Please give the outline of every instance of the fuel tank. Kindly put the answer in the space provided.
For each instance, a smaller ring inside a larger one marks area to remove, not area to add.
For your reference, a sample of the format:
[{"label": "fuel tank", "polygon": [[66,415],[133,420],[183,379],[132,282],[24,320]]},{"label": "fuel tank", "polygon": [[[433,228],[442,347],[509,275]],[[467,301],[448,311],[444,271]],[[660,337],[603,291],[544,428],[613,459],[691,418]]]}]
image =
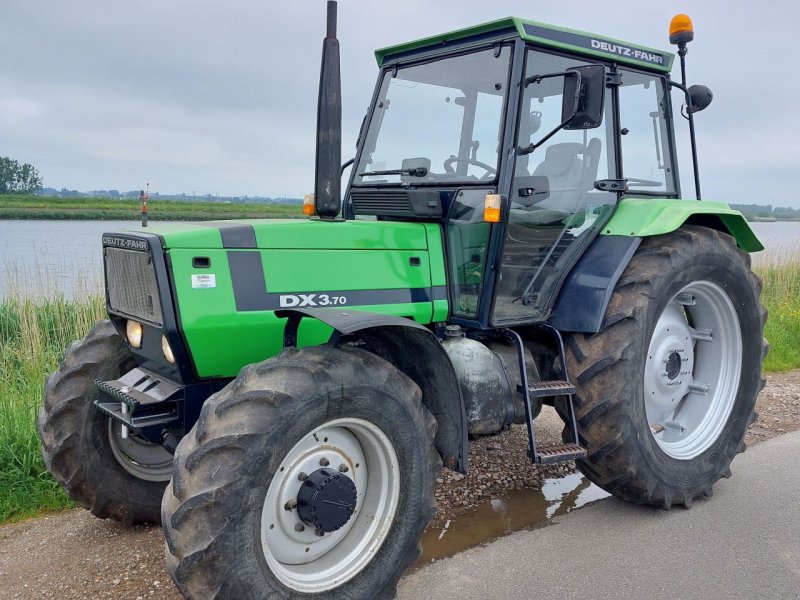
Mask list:
[{"label": "fuel tank", "polygon": [[[468,338],[459,326],[451,325],[446,327],[443,345],[454,367],[464,402],[470,437],[498,433],[507,425],[526,422],[523,397],[518,388],[521,382],[517,352],[515,348],[500,341],[484,342]],[[532,354],[525,348],[528,382],[539,380]],[[541,403],[531,405],[534,418],[541,408]]]}]

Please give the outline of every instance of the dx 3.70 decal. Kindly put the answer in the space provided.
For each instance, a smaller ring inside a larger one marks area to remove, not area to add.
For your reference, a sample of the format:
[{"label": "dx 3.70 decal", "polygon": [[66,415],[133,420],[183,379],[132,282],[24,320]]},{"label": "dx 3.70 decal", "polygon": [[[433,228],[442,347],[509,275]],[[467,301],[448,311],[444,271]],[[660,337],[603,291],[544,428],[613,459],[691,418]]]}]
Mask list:
[{"label": "dx 3.70 decal", "polygon": [[339,306],[347,304],[347,297],[342,295],[331,295],[323,293],[311,293],[309,294],[281,294],[279,297],[279,304],[281,308],[307,307],[328,306]]}]

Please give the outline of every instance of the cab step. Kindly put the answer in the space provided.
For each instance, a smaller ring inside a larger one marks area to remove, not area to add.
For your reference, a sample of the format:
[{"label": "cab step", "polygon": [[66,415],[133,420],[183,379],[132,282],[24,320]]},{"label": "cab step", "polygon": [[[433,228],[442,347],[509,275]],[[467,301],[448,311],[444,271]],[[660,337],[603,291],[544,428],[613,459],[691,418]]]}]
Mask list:
[{"label": "cab step", "polygon": [[[528,383],[523,341],[519,334],[511,329],[505,330],[507,337],[517,348],[522,385],[518,386],[518,391],[522,394],[524,402],[529,442],[528,456],[534,464],[550,464],[582,459],[587,456],[586,450],[579,444],[573,400],[576,389],[568,380],[562,339],[558,331],[547,325],[537,326],[553,337],[559,352],[562,370],[565,376],[565,380],[557,380],[541,381]],[[550,446],[539,447],[536,442],[531,404],[531,398],[547,398],[555,396],[561,396],[565,397],[572,425],[573,443],[568,443]]]},{"label": "cab step", "polygon": [[576,444],[563,444],[551,446],[538,447],[535,462],[542,465],[572,460],[582,459],[586,457],[586,450],[582,447]]},{"label": "cab step", "polygon": [[560,380],[553,380],[551,381],[541,381],[530,384],[528,388],[529,392],[529,397],[536,398],[552,396],[571,395],[575,393],[575,387],[566,381]]}]

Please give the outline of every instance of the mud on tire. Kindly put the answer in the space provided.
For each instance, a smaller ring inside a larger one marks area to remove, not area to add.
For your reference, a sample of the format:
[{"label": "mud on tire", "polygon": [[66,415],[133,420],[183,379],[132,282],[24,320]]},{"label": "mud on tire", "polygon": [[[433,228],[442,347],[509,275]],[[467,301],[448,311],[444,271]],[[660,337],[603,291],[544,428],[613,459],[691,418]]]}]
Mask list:
[{"label": "mud on tire", "polygon": [[[164,495],[162,520],[165,533],[168,570],[186,598],[204,599],[357,598],[392,598],[401,574],[420,553],[419,538],[435,511],[434,482],[442,463],[433,446],[436,422],[421,402],[421,392],[413,382],[387,362],[366,351],[350,347],[321,346],[302,349],[287,349],[278,357],[244,368],[237,379],[205,402],[198,423],[177,447],[173,478]],[[391,528],[367,563],[341,584],[334,582],[320,588],[319,593],[297,592],[270,568],[262,542],[262,529],[266,495],[279,470],[290,469],[284,460],[319,427],[342,418],[364,420],[378,427],[394,446],[399,464],[400,494]]]},{"label": "mud on tire", "polygon": [[[712,495],[712,487],[719,478],[731,476],[730,464],[737,453],[745,451],[744,438],[747,428],[757,417],[754,408],[758,392],[762,389],[761,364],[769,348],[762,335],[767,312],[759,301],[761,282],[751,271],[749,255],[741,251],[729,235],[703,227],[685,226],[672,234],[645,239],[617,283],[600,331],[596,334],[567,334],[565,340],[569,373],[576,386],[576,416],[580,441],[587,449],[587,458],[577,463],[579,469],[596,484],[622,499],[669,508],[673,504],[689,505],[695,498]],[[732,382],[736,394],[717,439],[708,438],[707,447],[696,456],[689,454],[681,459],[672,456],[657,442],[645,407],[643,382],[649,346],[656,324],[672,299],[691,282],[710,282],[722,290],[732,302],[741,331],[741,367],[738,382]],[[572,441],[571,427],[564,429],[564,439]]]},{"label": "mud on tire", "polygon": [[74,502],[101,518],[111,518],[127,526],[138,523],[160,522],[160,501],[167,481],[148,481],[136,477],[121,466],[112,450],[108,418],[97,410],[93,403],[99,393],[94,384],[94,379],[107,380],[117,378],[135,365],[132,355],[110,321],[104,320],[97,323],[83,340],[74,342],[66,351],[58,370],[47,378],[44,393],[44,404],[38,415],[37,427],[42,443],[42,453],[46,467]]}]

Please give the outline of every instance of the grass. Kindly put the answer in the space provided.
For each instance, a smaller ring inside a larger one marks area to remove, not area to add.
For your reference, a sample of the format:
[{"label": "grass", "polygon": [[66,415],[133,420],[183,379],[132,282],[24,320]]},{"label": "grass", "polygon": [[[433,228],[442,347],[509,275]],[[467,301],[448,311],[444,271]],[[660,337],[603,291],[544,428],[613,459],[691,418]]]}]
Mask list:
[{"label": "grass", "polygon": [[[140,204],[138,199],[126,200],[119,200],[107,198],[60,198],[30,195],[0,195],[0,219],[75,220],[135,220],[140,218]],[[303,217],[302,206],[287,204],[236,204],[217,202],[188,202],[164,200],[150,200],[149,205],[149,217],[150,221],[169,220],[209,220],[255,218],[284,218]]]},{"label": "grass", "polygon": [[[17,520],[48,510],[55,510],[72,505],[46,471],[40,453],[40,444],[35,429],[36,415],[42,401],[43,383],[47,374],[56,369],[64,350],[72,341],[83,337],[93,323],[105,316],[103,302],[99,295],[88,295],[76,301],[57,296],[53,298],[23,299],[18,292],[0,301],[0,523]],[[800,274],[800,254],[781,257],[781,262],[759,260],[755,269],[764,282],[762,299],[770,312],[765,335],[771,341],[771,349],[764,366],[767,372],[782,371],[800,368]]]},{"label": "grass", "polygon": [[769,372],[790,370],[800,368],[800,304],[800,254],[795,253],[778,262],[773,260],[759,261],[754,270],[761,277],[763,285],[762,301],[769,312],[765,330],[765,336],[772,346],[764,364],[765,370]]},{"label": "grass", "polygon": [[17,520],[47,510],[53,510],[71,506],[70,502],[46,470],[40,452],[40,443],[35,428],[36,415],[41,404],[45,376],[56,369],[64,350],[72,341],[83,337],[92,324],[104,317],[104,306],[100,296],[75,301],[67,300],[62,297],[35,300],[12,298],[0,301],[0,522]]}]

